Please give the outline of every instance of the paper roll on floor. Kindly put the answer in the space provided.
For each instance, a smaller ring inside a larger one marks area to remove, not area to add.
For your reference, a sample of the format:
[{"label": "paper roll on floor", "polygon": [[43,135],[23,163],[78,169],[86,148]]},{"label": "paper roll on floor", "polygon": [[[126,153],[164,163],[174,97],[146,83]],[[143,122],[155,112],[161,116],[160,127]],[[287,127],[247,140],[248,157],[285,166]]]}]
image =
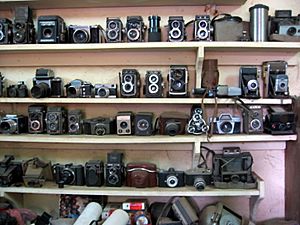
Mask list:
[{"label": "paper roll on floor", "polygon": [[90,202],[85,208],[81,214],[75,222],[74,225],[88,225],[94,220],[99,220],[100,216],[102,212],[102,208],[100,204],[95,202]]},{"label": "paper roll on floor", "polygon": [[129,219],[129,217],[128,213],[123,210],[119,209],[118,209],[114,211],[103,224],[104,225],[126,225],[128,223]]}]

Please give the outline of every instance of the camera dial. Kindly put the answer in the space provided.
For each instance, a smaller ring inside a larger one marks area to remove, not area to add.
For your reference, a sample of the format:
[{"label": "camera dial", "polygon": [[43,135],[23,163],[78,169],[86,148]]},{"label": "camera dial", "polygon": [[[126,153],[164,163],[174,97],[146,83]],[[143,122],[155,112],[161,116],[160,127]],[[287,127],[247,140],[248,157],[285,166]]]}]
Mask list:
[{"label": "camera dial", "polygon": [[194,183],[194,187],[199,191],[204,190],[206,186],[206,184],[205,180],[201,177],[197,177],[196,179],[195,177]]},{"label": "camera dial", "polygon": [[84,29],[78,29],[74,31],[73,35],[73,39],[75,43],[88,43],[90,41],[90,37],[88,32]]},{"label": "camera dial", "polygon": [[168,187],[176,187],[178,184],[178,178],[174,175],[170,175],[169,177],[168,175],[166,182]]},{"label": "camera dial", "polygon": [[0,124],[0,131],[3,133],[15,133],[13,132],[17,131],[17,123],[15,121],[11,120],[5,120],[7,121],[2,121]]},{"label": "camera dial", "polygon": [[62,177],[63,182],[64,180],[64,184],[74,184],[75,180],[75,176],[74,171],[69,168],[65,168],[65,170],[64,168],[61,175]]}]

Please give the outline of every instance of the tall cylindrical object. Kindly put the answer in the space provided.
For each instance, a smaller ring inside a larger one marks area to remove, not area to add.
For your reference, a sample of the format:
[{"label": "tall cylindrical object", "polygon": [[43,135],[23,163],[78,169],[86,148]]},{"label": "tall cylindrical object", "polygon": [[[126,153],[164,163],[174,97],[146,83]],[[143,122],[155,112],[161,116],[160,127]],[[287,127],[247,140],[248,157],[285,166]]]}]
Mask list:
[{"label": "tall cylindrical object", "polygon": [[90,202],[85,208],[81,214],[75,222],[74,225],[88,225],[92,222],[91,221],[97,220],[95,221],[99,220],[100,216],[102,212],[102,208],[100,204],[95,202]]},{"label": "tall cylindrical object", "polygon": [[118,209],[114,211],[103,224],[104,225],[127,225],[128,221],[129,221],[129,217],[128,213],[123,210],[119,209]]},{"label": "tall cylindrical object", "polygon": [[250,14],[250,37],[252,41],[257,42],[263,42],[268,40],[268,15],[269,7],[265,5],[261,4],[257,4],[249,8]]}]

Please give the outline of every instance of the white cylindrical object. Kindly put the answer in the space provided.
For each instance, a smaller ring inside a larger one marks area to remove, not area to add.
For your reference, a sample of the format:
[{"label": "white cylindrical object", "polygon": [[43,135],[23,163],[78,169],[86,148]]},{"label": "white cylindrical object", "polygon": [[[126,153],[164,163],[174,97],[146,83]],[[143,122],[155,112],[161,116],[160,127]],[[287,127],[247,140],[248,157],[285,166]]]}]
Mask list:
[{"label": "white cylindrical object", "polygon": [[92,222],[90,221],[97,220],[95,221],[99,220],[100,216],[102,212],[102,208],[100,204],[95,202],[90,202],[85,208],[81,214],[75,222],[74,225],[88,225]]},{"label": "white cylindrical object", "polygon": [[114,211],[103,224],[104,225],[127,225],[127,224],[129,221],[129,217],[128,213],[123,210],[119,209],[118,209]]}]

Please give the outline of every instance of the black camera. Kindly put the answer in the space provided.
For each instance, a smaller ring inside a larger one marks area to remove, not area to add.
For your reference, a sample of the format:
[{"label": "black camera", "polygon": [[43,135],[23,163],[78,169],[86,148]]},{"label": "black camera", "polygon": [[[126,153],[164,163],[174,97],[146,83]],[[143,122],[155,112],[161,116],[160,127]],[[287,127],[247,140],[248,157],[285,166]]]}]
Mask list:
[{"label": "black camera", "polygon": [[85,174],[86,186],[102,186],[104,183],[104,165],[102,161],[98,160],[89,160],[85,165]]},{"label": "black camera", "polygon": [[72,98],[76,97],[80,97],[81,89],[81,87],[83,84],[85,82],[79,79],[74,79],[76,80],[73,80],[67,84],[65,85],[66,91],[66,93],[67,97],[71,97]]},{"label": "black camera", "polygon": [[145,82],[144,89],[143,89],[145,97],[150,97],[148,98],[154,97],[152,98],[159,97],[163,97],[163,90],[164,86],[163,79],[161,72],[162,71],[147,71],[145,77]]},{"label": "black camera", "polygon": [[0,44],[11,44],[13,42],[13,38],[12,23],[9,19],[4,18],[0,18]]},{"label": "black camera", "polygon": [[182,16],[170,16],[168,22],[168,41],[173,42],[181,42],[186,40],[186,32],[185,27],[184,20]]},{"label": "black camera", "polygon": [[22,164],[23,163],[14,161],[14,156],[10,155],[5,155],[3,160],[1,161],[0,162],[0,186],[3,187],[7,187],[17,183],[21,183],[23,180],[23,171]]},{"label": "black camera", "polygon": [[120,135],[129,135],[133,134],[133,130],[132,125],[133,127],[134,114],[131,112],[118,112],[117,116],[116,117],[116,122],[117,134]]},{"label": "black camera", "polygon": [[23,82],[25,81],[21,81],[16,84],[18,85],[10,85],[7,89],[7,97],[20,97],[25,98],[23,97],[28,97],[28,89],[25,83]]},{"label": "black camera", "polygon": [[120,93],[121,97],[139,97],[140,95],[140,76],[139,72],[135,69],[124,69],[123,68],[122,73],[119,73],[120,87]]},{"label": "black camera", "polygon": [[248,109],[243,111],[243,128],[245,133],[250,134],[258,134],[263,133],[264,128],[263,123],[263,110],[261,106],[257,105],[251,105],[247,107],[250,109],[248,111]]},{"label": "black camera", "polygon": [[26,133],[28,130],[28,117],[21,115],[12,115],[8,114],[6,115],[0,119],[0,133],[7,134],[15,134]]},{"label": "black camera", "polygon": [[79,110],[69,110],[68,113],[68,133],[71,134],[82,134],[83,126],[83,115],[81,111]]},{"label": "black camera", "polygon": [[188,70],[187,66],[170,66],[170,68],[168,76],[168,85],[169,83],[168,96],[171,97],[187,97],[189,96],[188,87]]},{"label": "black camera", "polygon": [[204,168],[200,168],[196,167],[198,168],[192,168],[188,170],[185,171],[185,184],[189,186],[193,186],[199,191],[204,190],[207,185],[211,185],[212,183],[212,172],[210,169]]},{"label": "black camera", "polygon": [[13,26],[13,43],[18,44],[30,44],[35,43],[35,30],[33,21],[32,16],[32,10],[27,6],[21,6],[15,8],[15,16]]},{"label": "black camera", "polygon": [[44,133],[46,130],[46,114],[47,110],[46,106],[42,105],[32,105],[28,107],[28,129],[29,133]]},{"label": "black camera", "polygon": [[256,67],[242,67],[240,68],[239,79],[240,86],[242,93],[242,97],[247,98],[260,98],[260,92],[258,78],[258,71]]},{"label": "black camera", "polygon": [[83,98],[90,98],[94,96],[94,86],[89,82],[84,81],[80,88],[80,97]]},{"label": "black camera", "polygon": [[185,184],[185,176],[183,171],[178,171],[173,168],[169,168],[168,170],[160,170],[158,173],[158,186],[161,187],[168,187],[172,188],[179,187],[183,187]]},{"label": "black camera", "polygon": [[100,43],[100,29],[98,25],[90,26],[84,26],[70,25],[69,28],[69,43]]},{"label": "black camera", "polygon": [[72,185],[81,186],[85,184],[84,179],[84,167],[81,165],[74,165],[71,163],[69,164],[64,164],[66,165],[58,164],[54,164],[52,168],[53,168],[53,174],[57,184],[60,186],[58,187],[63,187],[63,185]]},{"label": "black camera", "polygon": [[106,186],[117,187],[119,187],[123,185],[124,179],[125,169],[123,161],[123,153],[113,152],[107,154],[106,173]]},{"label": "black camera", "polygon": [[46,119],[46,125],[47,133],[50,134],[62,134],[66,133],[67,129],[67,111],[62,107],[49,107],[47,108]]},{"label": "black camera", "polygon": [[101,135],[114,134],[115,132],[115,121],[110,119],[111,118],[98,117],[97,118],[89,119],[83,121],[83,125],[84,129],[83,133],[85,134],[96,135]]},{"label": "black camera", "polygon": [[4,78],[5,78],[1,73],[0,71],[0,97],[4,97],[4,85],[5,87],[4,82]]},{"label": "black camera", "polygon": [[149,22],[148,35],[148,42],[160,42],[161,40],[161,31],[160,24],[161,18],[162,17],[153,15],[148,17]]},{"label": "black camera", "polygon": [[108,17],[106,20],[106,34],[107,42],[111,43],[116,42],[122,42],[123,38],[123,24],[119,17]]},{"label": "black camera", "polygon": [[127,42],[140,42],[144,41],[145,27],[143,20],[144,19],[140,16],[128,16],[127,19],[126,26],[126,30]]},{"label": "black camera", "polygon": [[115,84],[95,84],[94,89],[95,87],[95,98],[116,98],[117,96],[117,85]]},{"label": "black camera", "polygon": [[195,16],[194,27],[194,40],[197,41],[208,41],[212,40],[212,34],[211,36],[212,30],[211,23],[209,15],[197,15]]},{"label": "black camera", "polygon": [[142,136],[149,136],[153,134],[153,123],[152,123],[154,115],[152,114],[154,113],[144,112],[137,112],[135,116],[135,123],[134,121],[135,128],[135,135]]},{"label": "black camera", "polygon": [[38,27],[37,42],[40,43],[65,43],[67,40],[67,29],[64,20],[59,16],[54,15],[56,16],[42,16],[38,17],[37,25]]},{"label": "black camera", "polygon": [[213,133],[218,134],[237,134],[241,132],[241,121],[240,117],[236,116],[232,116],[231,114],[227,113],[223,113],[216,117],[212,119],[211,117],[209,121],[213,123]]}]

